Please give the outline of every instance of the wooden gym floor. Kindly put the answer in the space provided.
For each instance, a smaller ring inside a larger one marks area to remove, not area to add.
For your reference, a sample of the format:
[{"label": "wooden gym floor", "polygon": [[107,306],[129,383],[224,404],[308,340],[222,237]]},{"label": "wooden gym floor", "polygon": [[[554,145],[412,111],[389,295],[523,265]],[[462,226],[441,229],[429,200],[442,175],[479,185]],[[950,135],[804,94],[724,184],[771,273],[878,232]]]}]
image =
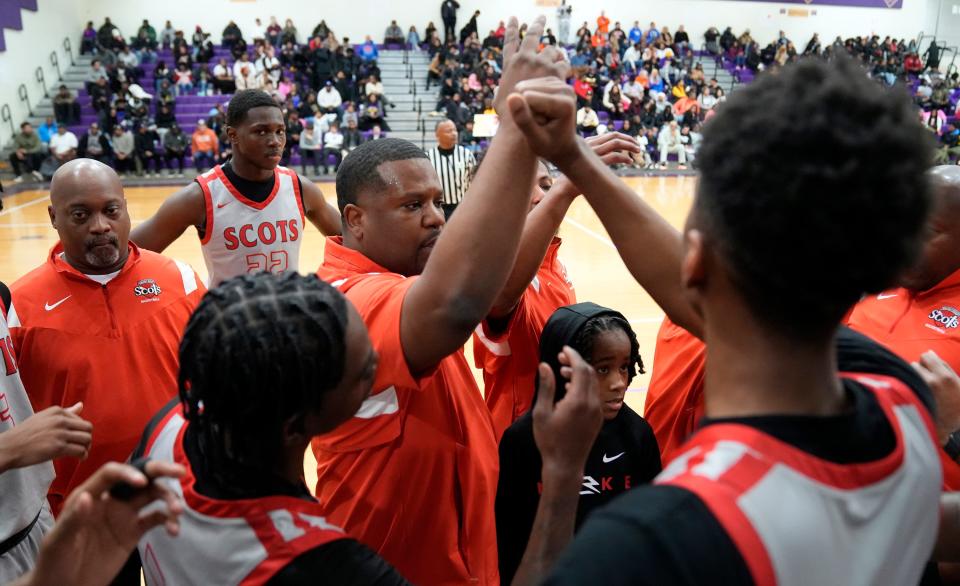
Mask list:
[{"label": "wooden gym floor", "polygon": [[[590,301],[619,310],[629,319],[637,334],[647,373],[634,379],[627,397],[628,404],[640,413],[651,370],[656,334],[664,313],[635,282],[626,269],[598,219],[583,198],[576,201],[567,215],[560,233],[564,241],[560,255],[576,288],[578,301]],[[48,191],[28,191],[4,198],[5,211],[0,212],[0,280],[11,283],[44,261],[58,237],[50,225],[46,209],[49,195]],[[696,178],[689,176],[624,177],[631,187],[678,229],[683,223],[692,202]],[[165,199],[178,188],[168,186],[134,187],[125,189],[133,225],[151,216]],[[205,278],[206,270],[195,231],[189,230],[164,253],[189,263]],[[300,271],[304,273],[316,270],[323,257],[324,237],[311,226],[306,229],[300,257]],[[334,183],[318,183],[328,200],[335,205]],[[309,461],[306,466],[308,486],[313,489],[316,469]]]}]

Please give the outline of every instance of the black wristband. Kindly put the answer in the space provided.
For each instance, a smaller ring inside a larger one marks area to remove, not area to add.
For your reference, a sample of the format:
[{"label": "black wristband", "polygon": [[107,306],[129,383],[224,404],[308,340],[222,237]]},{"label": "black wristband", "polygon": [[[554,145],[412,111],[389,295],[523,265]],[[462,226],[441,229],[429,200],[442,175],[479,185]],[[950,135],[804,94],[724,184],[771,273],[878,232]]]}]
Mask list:
[{"label": "black wristband", "polygon": [[960,429],[950,434],[945,444],[943,445],[943,449],[952,460],[956,461],[960,460]]}]

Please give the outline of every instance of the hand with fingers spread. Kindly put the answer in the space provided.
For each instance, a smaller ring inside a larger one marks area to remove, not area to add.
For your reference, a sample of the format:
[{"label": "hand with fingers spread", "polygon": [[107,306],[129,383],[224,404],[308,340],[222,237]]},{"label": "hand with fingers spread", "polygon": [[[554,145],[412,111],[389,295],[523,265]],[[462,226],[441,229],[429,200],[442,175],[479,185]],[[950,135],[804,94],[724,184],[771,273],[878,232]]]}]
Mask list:
[{"label": "hand with fingers spread", "polygon": [[[174,493],[161,482],[155,480],[160,477],[181,478],[186,472],[182,466],[168,462],[150,461],[145,466],[146,475],[133,466],[112,462],[106,464],[70,494],[53,530],[44,538],[36,567],[18,586],[57,586],[65,584],[104,585],[111,582],[143,535],[152,528],[163,525],[171,536],[179,532],[178,516],[182,511],[182,505]],[[110,496],[110,488],[119,483],[126,483],[135,489],[132,498],[120,501]],[[142,509],[155,501],[163,505]]]},{"label": "hand with fingers spread", "polygon": [[[633,155],[642,151],[638,142],[630,136],[617,132],[610,132],[602,135],[585,138],[586,145],[608,166],[619,164],[624,164],[628,165],[633,163]],[[574,197],[581,192],[565,175],[561,175],[554,183],[551,189],[551,193],[558,192]]]},{"label": "hand with fingers spread", "polygon": [[593,368],[572,348],[565,346],[559,357],[562,375],[567,379],[565,397],[555,404],[555,383],[553,372],[545,362],[539,365],[539,385],[536,404],[533,409],[534,438],[541,455],[545,474],[549,470],[577,473],[581,476],[587,457],[603,423],[602,407],[597,388],[597,379]]},{"label": "hand with fingers spread", "polygon": [[84,405],[79,402],[67,409],[58,406],[50,407],[31,416],[0,434],[0,471],[29,466],[62,457],[86,458],[92,438],[92,423],[79,417]]},{"label": "hand with fingers spread", "polygon": [[952,433],[960,430],[960,379],[953,369],[933,351],[927,351],[921,355],[920,360],[911,364],[931,389],[937,406],[937,418],[936,423],[938,435],[941,445],[945,444]]},{"label": "hand with fingers spread", "polygon": [[519,35],[518,20],[514,17],[510,17],[504,38],[503,57],[503,72],[494,102],[494,106],[498,114],[503,117],[509,114],[506,104],[507,97],[514,91],[517,84],[523,80],[546,77],[554,77],[564,81],[570,76],[570,67],[559,50],[551,46],[546,47],[541,53],[536,52],[545,24],[545,16],[538,16],[521,42]]}]

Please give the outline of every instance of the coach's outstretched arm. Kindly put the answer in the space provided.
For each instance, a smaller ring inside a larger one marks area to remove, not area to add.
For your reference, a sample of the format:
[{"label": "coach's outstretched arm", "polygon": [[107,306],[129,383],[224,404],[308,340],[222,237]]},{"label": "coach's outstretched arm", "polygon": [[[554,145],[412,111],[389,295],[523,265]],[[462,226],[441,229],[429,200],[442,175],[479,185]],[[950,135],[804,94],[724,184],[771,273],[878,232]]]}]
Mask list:
[{"label": "coach's outstretched arm", "polygon": [[[534,22],[522,44],[519,40],[517,21],[512,18],[507,31],[504,53],[505,67],[500,90],[502,98],[507,95],[500,128],[483,165],[454,217],[439,239],[419,279],[410,288],[403,301],[400,330],[405,357],[412,373],[426,372],[463,345],[479,322],[486,316],[513,266],[529,202],[537,154],[554,161],[563,169],[565,156],[575,151],[574,134],[575,99],[571,89],[564,81],[569,69],[555,49],[549,49],[538,55],[536,51],[545,20],[541,17]],[[534,121],[527,102],[533,102],[543,114]],[[525,123],[525,132],[520,131],[520,121]]]},{"label": "coach's outstretched arm", "polygon": [[688,304],[682,292],[681,284],[682,240],[680,232],[675,229],[618,177],[593,153],[585,142],[579,141],[579,155],[567,175],[579,188],[600,219],[628,269],[637,281],[674,322],[698,337],[702,336],[701,319]]},{"label": "coach's outstretched arm", "polygon": [[[552,187],[540,203],[528,214],[521,239],[516,260],[506,284],[496,300],[488,316],[495,319],[511,315],[527,287],[536,275],[550,244],[569,208],[581,191],[566,177],[561,177]],[[586,139],[587,143],[606,165],[625,164],[632,162],[629,152],[639,152],[639,144],[629,136],[615,132]]]}]

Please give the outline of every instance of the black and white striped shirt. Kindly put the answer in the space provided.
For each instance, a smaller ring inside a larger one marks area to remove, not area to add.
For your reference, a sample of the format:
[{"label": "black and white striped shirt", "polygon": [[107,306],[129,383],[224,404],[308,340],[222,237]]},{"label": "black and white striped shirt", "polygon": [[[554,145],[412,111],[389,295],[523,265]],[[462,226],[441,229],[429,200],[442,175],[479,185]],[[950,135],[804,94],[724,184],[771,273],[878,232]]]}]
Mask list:
[{"label": "black and white striped shirt", "polygon": [[457,145],[451,150],[442,149],[438,146],[426,151],[429,158],[439,177],[443,191],[443,204],[459,204],[467,191],[470,181],[470,177],[476,164],[475,158],[471,152],[462,146]]}]

